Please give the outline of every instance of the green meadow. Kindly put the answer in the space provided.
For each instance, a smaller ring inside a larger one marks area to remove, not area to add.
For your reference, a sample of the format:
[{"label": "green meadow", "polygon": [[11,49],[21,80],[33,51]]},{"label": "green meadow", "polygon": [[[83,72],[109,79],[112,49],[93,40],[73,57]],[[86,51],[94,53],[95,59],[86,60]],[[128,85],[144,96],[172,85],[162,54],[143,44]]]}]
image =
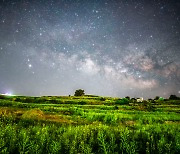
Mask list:
[{"label": "green meadow", "polygon": [[0,153],[5,154],[21,153],[22,154],[37,154],[46,153],[57,154],[61,153],[66,154],[72,153],[73,154],[80,153],[84,154],[95,153],[102,154],[100,153],[111,154],[120,153],[127,154],[142,153],[180,154],[180,100],[164,99],[149,100],[140,102],[129,98],[121,98],[103,97],[90,95],[80,96],[50,96],[36,97],[14,96],[8,96],[0,95]]}]

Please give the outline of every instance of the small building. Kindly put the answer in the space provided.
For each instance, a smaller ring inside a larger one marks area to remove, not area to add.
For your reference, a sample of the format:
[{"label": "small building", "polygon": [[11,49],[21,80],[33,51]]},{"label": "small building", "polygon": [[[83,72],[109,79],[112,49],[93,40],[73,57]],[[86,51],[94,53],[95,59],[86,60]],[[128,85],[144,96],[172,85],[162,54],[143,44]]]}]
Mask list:
[{"label": "small building", "polygon": [[143,100],[143,97],[139,97],[141,98],[137,98],[137,102],[143,102],[144,98]]}]

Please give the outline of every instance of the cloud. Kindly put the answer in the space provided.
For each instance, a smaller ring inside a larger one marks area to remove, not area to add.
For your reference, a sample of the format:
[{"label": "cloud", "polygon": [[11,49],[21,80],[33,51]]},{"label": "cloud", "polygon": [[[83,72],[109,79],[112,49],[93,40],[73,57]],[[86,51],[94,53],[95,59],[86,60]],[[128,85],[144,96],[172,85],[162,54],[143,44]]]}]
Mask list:
[{"label": "cloud", "polygon": [[128,66],[130,66],[134,68],[134,69],[138,69],[142,71],[149,71],[153,69],[154,67],[154,63],[152,59],[144,54],[143,52],[137,52],[133,54],[131,53],[130,53],[126,56],[124,57],[123,62]]},{"label": "cloud", "polygon": [[89,75],[93,75],[97,74],[100,70],[100,67],[90,58],[85,58],[85,59],[79,62],[78,65],[77,70],[78,70]]},{"label": "cloud", "polygon": [[141,89],[147,89],[159,87],[157,86],[159,85],[157,80],[153,79],[147,80],[149,79],[136,79],[133,77],[128,77],[125,81],[124,79],[124,83],[129,87],[131,87]]}]

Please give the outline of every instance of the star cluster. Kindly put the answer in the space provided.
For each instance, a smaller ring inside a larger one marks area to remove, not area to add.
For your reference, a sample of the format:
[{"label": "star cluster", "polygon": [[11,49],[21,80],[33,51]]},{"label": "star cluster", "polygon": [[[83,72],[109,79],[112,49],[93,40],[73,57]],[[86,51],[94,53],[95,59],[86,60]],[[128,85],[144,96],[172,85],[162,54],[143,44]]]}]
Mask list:
[{"label": "star cluster", "polygon": [[85,89],[86,93],[101,95],[116,96],[122,97],[128,95],[132,97],[153,97],[157,95],[167,97],[171,94],[180,95],[180,50],[180,2],[175,0],[167,1],[113,0],[85,1],[77,0],[73,1],[63,0],[43,0],[37,1],[24,0],[22,1],[14,0],[0,2],[0,93],[5,93],[9,92],[24,95],[65,95],[72,94],[78,88]]}]

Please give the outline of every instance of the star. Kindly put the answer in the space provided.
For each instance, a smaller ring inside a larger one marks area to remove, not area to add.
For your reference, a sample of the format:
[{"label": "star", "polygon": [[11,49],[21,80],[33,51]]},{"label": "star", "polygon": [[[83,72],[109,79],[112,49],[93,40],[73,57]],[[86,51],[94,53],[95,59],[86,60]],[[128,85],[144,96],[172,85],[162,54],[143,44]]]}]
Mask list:
[{"label": "star", "polygon": [[28,64],[28,67],[31,68],[33,66],[30,64]]},{"label": "star", "polygon": [[[120,0],[99,2],[85,2],[56,0],[42,1],[37,1],[37,3],[32,3],[29,0],[25,3],[19,1],[12,4],[4,0],[0,13],[1,18],[0,31],[0,78],[3,83],[0,87],[0,92],[13,82],[12,87],[24,95],[50,94],[59,95],[64,95],[71,93],[75,87],[82,87],[90,93],[100,95],[104,95],[122,97],[127,95],[140,97],[142,94],[146,97],[157,95],[167,97],[171,94],[175,94],[179,95],[179,70],[180,66],[179,61],[180,57],[179,34],[179,13],[178,2],[169,3],[165,1],[153,1],[149,3],[145,1],[124,1]],[[28,74],[29,92],[25,85],[17,86],[26,79]],[[129,91],[130,87],[134,90]]]}]

